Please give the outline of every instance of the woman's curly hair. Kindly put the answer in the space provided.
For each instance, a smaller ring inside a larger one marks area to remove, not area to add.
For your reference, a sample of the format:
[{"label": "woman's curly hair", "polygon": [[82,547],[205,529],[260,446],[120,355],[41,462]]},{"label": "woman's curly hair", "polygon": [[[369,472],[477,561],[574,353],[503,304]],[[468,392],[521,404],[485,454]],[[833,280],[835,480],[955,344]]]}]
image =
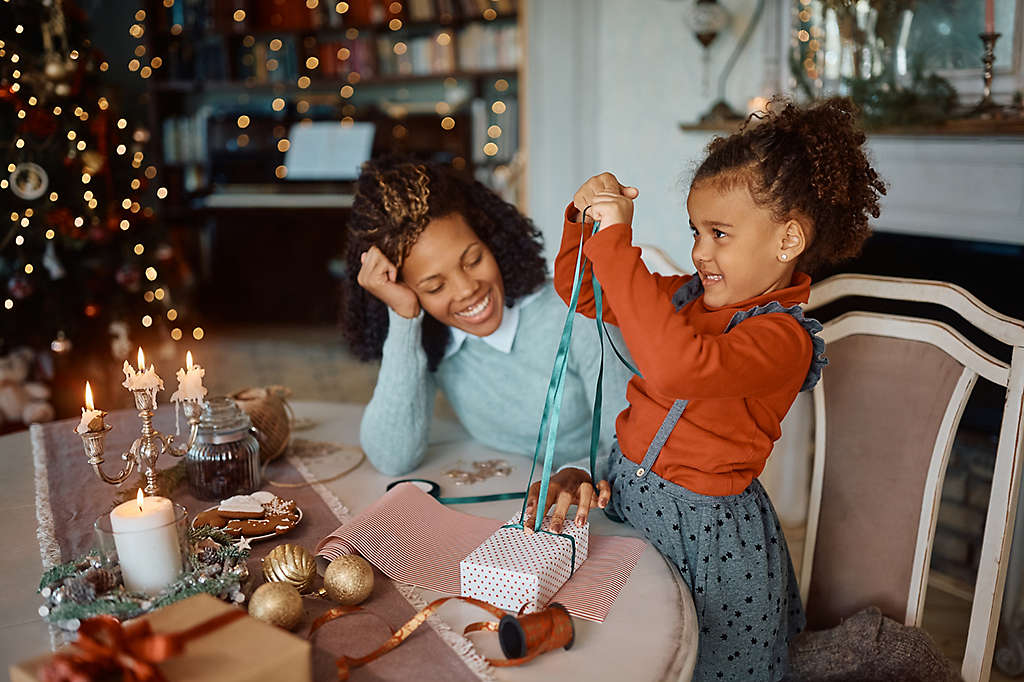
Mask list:
[{"label": "woman's curly hair", "polygon": [[691,186],[705,181],[746,184],[755,203],[771,210],[774,219],[784,221],[796,215],[806,216],[811,222],[810,244],[798,259],[799,268],[813,275],[817,269],[857,256],[870,233],[869,218],[880,216],[879,200],[886,192],[885,184],[870,164],[863,148],[866,136],[856,125],[856,106],[849,98],[830,98],[803,109],[781,98],[771,100],[768,113],[752,116],[740,132],[725,138],[718,137],[709,144],[706,158],[696,171]]},{"label": "woman's curly hair", "polygon": [[[361,264],[360,255],[374,245],[399,268],[424,229],[433,219],[460,214],[495,257],[503,279],[506,305],[511,307],[517,299],[535,290],[547,279],[547,266],[542,254],[541,235],[530,220],[480,182],[463,177],[449,166],[398,157],[387,157],[366,162],[361,170],[348,227],[345,281],[342,290],[341,326],[345,337],[354,353],[362,360],[380,358],[388,329],[387,306],[359,285],[357,279]],[[450,338],[449,328],[425,313],[422,341],[430,370],[437,370]]]}]

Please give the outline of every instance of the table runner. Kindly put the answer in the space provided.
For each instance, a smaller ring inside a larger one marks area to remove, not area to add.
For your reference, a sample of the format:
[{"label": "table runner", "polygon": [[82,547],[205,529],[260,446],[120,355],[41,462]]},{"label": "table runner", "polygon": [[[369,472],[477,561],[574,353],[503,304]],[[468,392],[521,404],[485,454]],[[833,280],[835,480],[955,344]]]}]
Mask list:
[{"label": "table runner", "polygon": [[[87,552],[93,546],[93,521],[114,506],[114,497],[122,489],[100,481],[87,463],[80,437],[73,431],[79,420],[75,419],[31,426],[31,434],[35,471],[37,532],[44,569]],[[467,640],[435,616],[428,620],[432,628],[420,628],[402,647],[366,666],[352,671],[352,680],[440,679],[458,681],[493,680],[493,670]],[[253,544],[248,566],[251,576],[250,589],[262,582],[260,559],[279,543],[295,543],[312,550],[320,539],[350,518],[347,508],[321,484],[304,487],[281,489],[279,494],[295,501],[304,513],[302,522],[286,535]],[[379,646],[390,634],[379,618],[356,615],[330,623],[317,633],[313,652],[314,680],[336,680],[335,658],[343,654],[360,655]],[[397,629],[426,603],[412,586],[397,584],[377,571],[373,595],[363,606]],[[140,422],[134,410],[110,412],[106,421],[114,427],[107,439],[105,473],[114,474],[122,463],[119,456],[139,434]],[[284,483],[313,482],[313,478],[301,461],[287,457],[276,460],[267,471],[267,477]],[[304,636],[313,620],[333,605],[325,599],[304,598],[304,620],[295,632]],[[169,496],[193,513],[208,508],[214,502],[195,499],[184,484]],[[174,428],[173,408],[163,407],[154,418],[155,427],[167,434]],[[132,490],[141,485],[141,478],[134,475],[122,485]],[[178,460],[165,454],[160,461],[161,469],[173,466]],[[53,629],[55,645],[63,642],[68,636]]]},{"label": "table runner", "polygon": [[[506,521],[483,518],[459,512],[445,506],[413,484],[403,484],[394,487],[362,513],[330,534],[317,547],[317,555],[331,560],[342,554],[358,552],[394,580],[450,594],[460,594],[460,561],[503,525]],[[590,534],[588,557],[550,601],[563,604],[572,615],[599,622],[605,620],[613,602],[625,584],[646,545],[645,541],[637,538],[596,535]]]}]

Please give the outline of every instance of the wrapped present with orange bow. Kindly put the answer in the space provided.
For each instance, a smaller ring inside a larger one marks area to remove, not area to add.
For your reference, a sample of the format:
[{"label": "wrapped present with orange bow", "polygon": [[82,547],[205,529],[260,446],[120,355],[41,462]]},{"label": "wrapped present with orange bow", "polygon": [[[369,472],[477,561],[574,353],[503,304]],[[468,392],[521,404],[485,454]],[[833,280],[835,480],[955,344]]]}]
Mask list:
[{"label": "wrapped present with orange bow", "polygon": [[290,680],[308,682],[312,680],[311,648],[308,641],[250,617],[242,610],[206,594],[199,594],[123,624],[111,616],[99,616],[82,621],[76,642],[53,653],[22,662],[9,668],[11,682],[43,682],[129,680],[140,682],[214,682]]}]

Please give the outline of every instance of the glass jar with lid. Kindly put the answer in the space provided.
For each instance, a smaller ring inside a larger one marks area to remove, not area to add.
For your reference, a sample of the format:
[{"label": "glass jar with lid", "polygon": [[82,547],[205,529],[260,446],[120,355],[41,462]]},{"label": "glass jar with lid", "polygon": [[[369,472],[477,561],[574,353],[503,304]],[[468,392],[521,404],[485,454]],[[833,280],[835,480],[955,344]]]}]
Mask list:
[{"label": "glass jar with lid", "polygon": [[195,442],[186,454],[186,470],[189,487],[193,495],[201,499],[220,500],[239,494],[247,494],[257,489],[261,482],[259,444],[255,437],[250,419],[229,397],[210,397],[204,404]]}]

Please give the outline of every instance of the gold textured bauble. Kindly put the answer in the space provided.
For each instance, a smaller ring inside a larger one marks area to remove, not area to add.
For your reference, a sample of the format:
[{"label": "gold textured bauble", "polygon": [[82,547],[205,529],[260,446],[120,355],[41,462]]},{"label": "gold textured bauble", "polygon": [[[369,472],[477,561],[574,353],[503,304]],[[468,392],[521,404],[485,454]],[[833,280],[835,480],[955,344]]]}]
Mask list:
[{"label": "gold textured bauble", "polygon": [[374,579],[372,566],[362,557],[355,555],[344,555],[332,561],[328,566],[324,574],[324,588],[328,597],[342,605],[356,605],[366,600],[372,592]]},{"label": "gold textured bauble", "polygon": [[307,594],[313,591],[313,583],[316,576],[316,567],[314,558],[305,548],[294,544],[283,544],[273,548],[262,560],[263,574],[266,582],[281,582],[291,584],[302,594]]},{"label": "gold textured bauble", "polygon": [[248,612],[251,616],[257,619],[288,630],[295,628],[303,618],[303,605],[302,598],[294,586],[287,583],[274,582],[263,584],[255,590],[250,599]]}]

